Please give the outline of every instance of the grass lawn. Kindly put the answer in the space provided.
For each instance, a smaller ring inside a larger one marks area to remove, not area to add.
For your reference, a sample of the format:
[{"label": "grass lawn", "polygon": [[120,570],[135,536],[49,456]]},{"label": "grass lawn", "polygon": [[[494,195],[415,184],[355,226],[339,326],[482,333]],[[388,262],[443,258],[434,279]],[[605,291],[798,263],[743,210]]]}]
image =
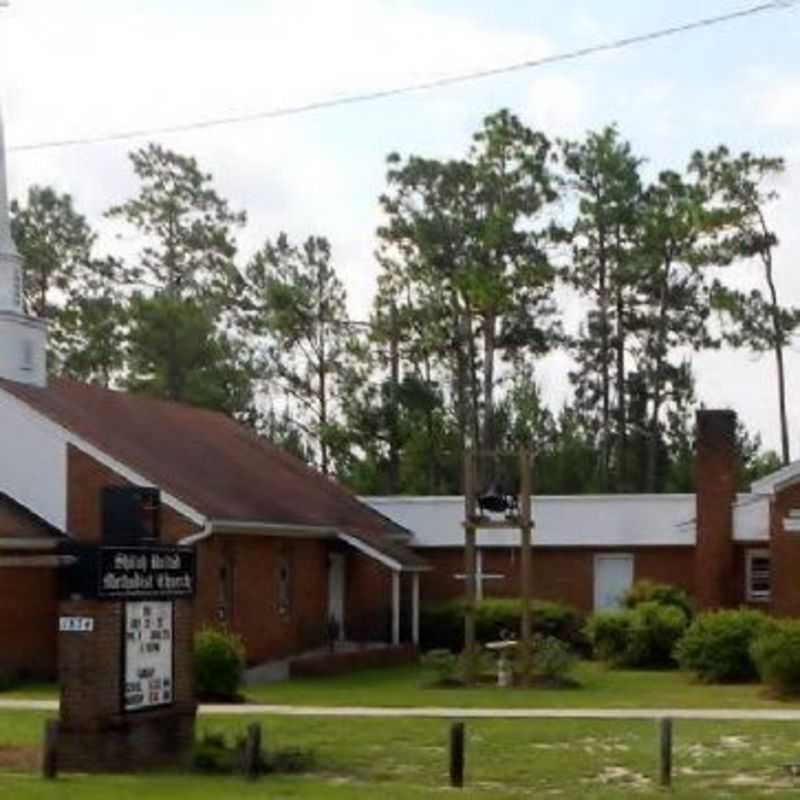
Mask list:
[{"label": "grass lawn", "polygon": [[651,671],[611,670],[595,662],[582,662],[576,675],[581,684],[580,688],[563,690],[541,689],[500,689],[495,686],[468,688],[430,688],[432,674],[417,666],[359,672],[337,678],[303,679],[246,687],[245,693],[249,701],[271,704],[381,706],[403,707],[424,706],[458,707],[543,708],[789,708],[800,706],[797,702],[780,702],[767,698],[759,685],[710,686],[694,683],[689,675],[676,671]]},{"label": "grass lawn", "polygon": [[[447,722],[427,720],[341,720],[306,718],[261,718],[267,747],[313,747],[319,763],[312,774],[266,779],[250,785],[239,779],[166,774],[142,776],[65,776],[50,785],[35,774],[36,751],[45,715],[31,712],[4,712],[0,714],[0,796],[22,800],[108,800],[152,800],[168,798],[220,800],[224,798],[315,798],[337,800],[428,798],[447,790],[446,754]],[[506,800],[523,797],[557,797],[563,800],[664,797],[664,792],[654,787],[656,740],[654,723],[635,721],[479,721],[467,722],[467,789],[452,796]],[[715,798],[798,797],[800,780],[787,777],[782,764],[800,760],[797,726],[791,723],[714,723],[689,721],[676,723],[674,798],[689,800]],[[232,735],[244,729],[252,718],[201,718],[198,728]]]},{"label": "grass lawn", "polygon": [[[437,706],[443,707],[554,708],[798,708],[800,701],[775,701],[766,696],[762,687],[756,684],[736,685],[705,685],[694,682],[690,675],[676,671],[611,670],[596,662],[581,662],[577,672],[581,688],[560,690],[544,689],[500,689],[494,686],[467,688],[431,688],[432,674],[418,666],[362,671],[335,678],[302,679],[244,687],[248,702],[272,704],[338,706],[379,706],[402,707]],[[58,699],[58,690],[56,684],[29,684],[0,693],[0,698]]]}]

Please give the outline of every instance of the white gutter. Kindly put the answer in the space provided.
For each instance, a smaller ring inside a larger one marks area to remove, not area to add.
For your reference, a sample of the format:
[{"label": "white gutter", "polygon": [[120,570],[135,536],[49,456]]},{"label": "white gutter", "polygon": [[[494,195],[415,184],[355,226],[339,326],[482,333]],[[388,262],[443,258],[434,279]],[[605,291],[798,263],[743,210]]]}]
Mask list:
[{"label": "white gutter", "polygon": [[228,534],[274,536],[287,536],[295,538],[336,538],[339,532],[335,528],[324,526],[316,526],[225,520],[207,520],[200,531],[180,540],[179,545],[192,545],[209,538],[214,534]]},{"label": "white gutter", "polygon": [[228,521],[223,520],[207,520],[201,531],[179,540],[179,545],[193,545],[205,540],[216,534],[241,535],[253,535],[300,538],[314,538],[339,539],[394,571],[420,572],[431,570],[429,566],[410,567],[403,564],[370,545],[360,538],[344,533],[333,527],[321,526],[294,525],[274,523]]}]

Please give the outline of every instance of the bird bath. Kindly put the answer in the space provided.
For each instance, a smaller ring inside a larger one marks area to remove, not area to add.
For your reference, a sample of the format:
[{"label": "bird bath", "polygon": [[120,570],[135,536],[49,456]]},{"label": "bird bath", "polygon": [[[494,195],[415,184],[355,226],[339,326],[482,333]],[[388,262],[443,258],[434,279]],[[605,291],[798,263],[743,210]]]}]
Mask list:
[{"label": "bird bath", "polygon": [[518,642],[515,640],[501,640],[487,643],[486,648],[494,653],[498,655],[497,664],[497,685],[504,688],[509,687],[512,683],[512,672],[509,657],[511,653],[517,646]]}]

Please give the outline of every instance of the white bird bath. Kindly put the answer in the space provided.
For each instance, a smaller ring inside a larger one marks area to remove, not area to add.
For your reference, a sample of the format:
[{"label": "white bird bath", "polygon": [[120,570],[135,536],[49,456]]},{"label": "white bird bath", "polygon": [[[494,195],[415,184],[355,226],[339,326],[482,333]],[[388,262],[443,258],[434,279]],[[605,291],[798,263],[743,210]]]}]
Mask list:
[{"label": "white bird bath", "polygon": [[512,672],[509,657],[511,653],[517,646],[518,642],[515,640],[502,640],[500,641],[490,642],[485,645],[487,649],[497,654],[497,685],[504,688],[509,687],[512,683]]}]

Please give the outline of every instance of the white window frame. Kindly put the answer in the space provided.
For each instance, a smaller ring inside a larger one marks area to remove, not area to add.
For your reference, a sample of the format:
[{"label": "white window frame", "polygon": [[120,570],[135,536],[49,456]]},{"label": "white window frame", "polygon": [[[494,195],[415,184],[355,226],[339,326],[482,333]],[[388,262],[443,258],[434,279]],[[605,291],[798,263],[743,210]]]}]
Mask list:
[{"label": "white window frame", "polygon": [[[772,576],[771,553],[769,549],[750,549],[746,551],[746,597],[748,602],[756,602],[767,603],[771,601],[772,589]],[[753,592],[752,583],[753,572],[752,574],[753,561],[757,558],[766,558],[770,564],[769,579],[770,587],[768,592]]]}]

